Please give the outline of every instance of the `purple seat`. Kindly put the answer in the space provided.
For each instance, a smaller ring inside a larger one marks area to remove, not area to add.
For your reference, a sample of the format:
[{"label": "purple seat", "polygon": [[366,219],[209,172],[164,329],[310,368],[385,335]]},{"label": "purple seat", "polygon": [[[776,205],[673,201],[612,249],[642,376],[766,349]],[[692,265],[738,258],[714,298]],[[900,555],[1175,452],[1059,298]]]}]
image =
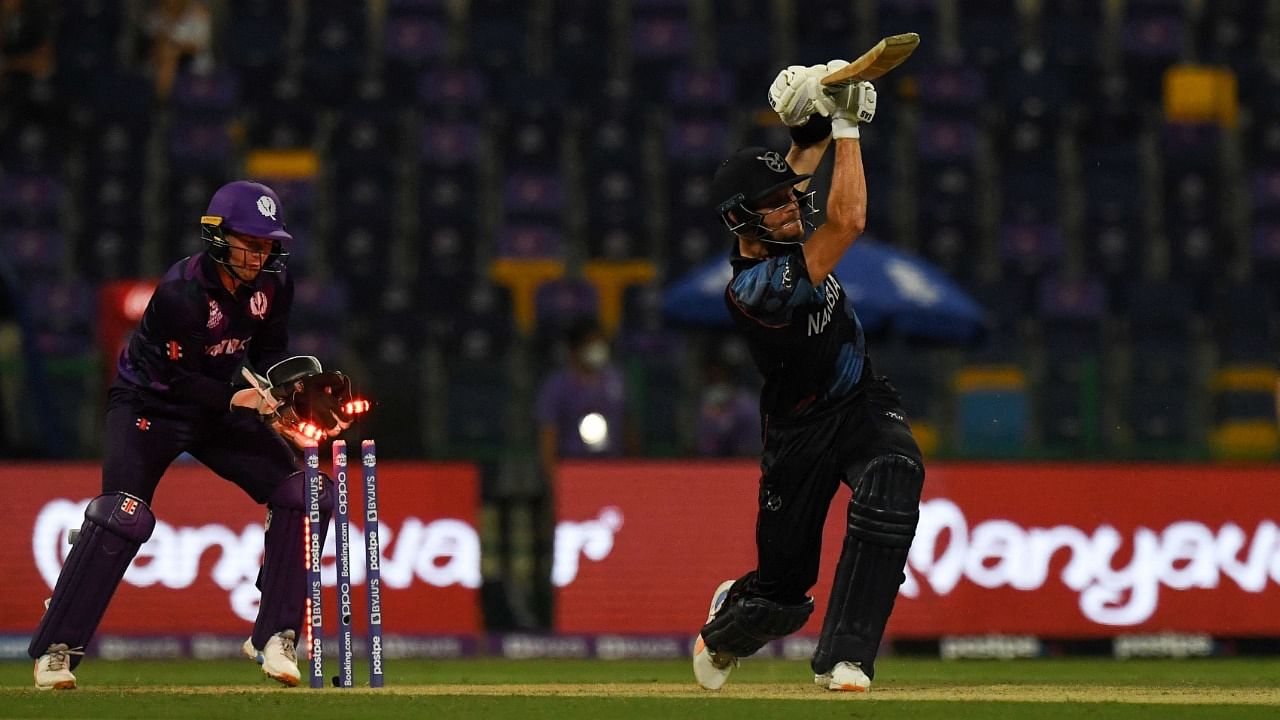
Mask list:
[{"label": "purple seat", "polygon": [[735,79],[729,71],[719,68],[707,70],[688,69],[672,73],[668,85],[668,100],[676,106],[695,108],[723,108],[733,101],[735,93]]},{"label": "purple seat", "polygon": [[945,162],[973,159],[976,152],[979,132],[977,125],[973,121],[957,119],[923,119],[920,125],[918,140],[919,160]]},{"label": "purple seat", "polygon": [[585,316],[595,316],[598,312],[599,301],[598,294],[594,286],[586,280],[569,278],[563,278],[545,283],[539,287],[535,294],[535,316],[539,328],[565,328],[573,319]]},{"label": "purple seat", "polygon": [[481,141],[481,131],[475,125],[461,122],[437,120],[425,122],[422,129],[420,147],[422,162],[426,165],[434,167],[455,167],[459,165],[469,165],[477,162]]},{"label": "purple seat", "polygon": [[545,216],[557,217],[565,206],[565,188],[560,177],[550,173],[523,172],[510,175],[505,182],[504,193],[505,209],[509,214],[540,217]]},{"label": "purple seat", "polygon": [[631,37],[633,57],[638,61],[665,60],[685,56],[691,51],[693,43],[693,33],[691,25],[686,18],[666,14],[633,19]]},{"label": "purple seat", "polygon": [[1067,278],[1060,276],[1053,276],[1044,279],[1039,285],[1037,302],[1039,315],[1045,319],[1081,320],[1096,319],[1103,316],[1108,306],[1106,290],[1100,281],[1095,277]]},{"label": "purple seat", "polygon": [[1280,167],[1257,169],[1250,178],[1250,195],[1254,212],[1267,217],[1275,217],[1280,216]]},{"label": "purple seat", "polygon": [[66,250],[66,243],[64,237],[53,229],[31,228],[8,228],[0,237],[0,249],[4,256],[13,260],[18,272],[25,276],[29,273],[56,273]]},{"label": "purple seat", "polygon": [[444,24],[435,18],[416,14],[390,14],[387,19],[384,44],[384,50],[386,57],[408,67],[422,67],[443,57],[447,39]]},{"label": "purple seat", "polygon": [[63,183],[55,176],[44,174],[11,174],[0,177],[0,212],[7,222],[28,225],[46,224],[55,221],[60,212],[64,191]]},{"label": "purple seat", "polygon": [[668,155],[673,162],[685,165],[718,163],[725,153],[728,134],[727,124],[721,121],[706,119],[675,120],[669,129],[667,139]]},{"label": "purple seat", "polygon": [[295,284],[293,314],[297,316],[306,316],[337,321],[348,311],[348,293],[345,284],[340,280],[323,280],[307,277],[296,277]]},{"label": "purple seat", "polygon": [[236,76],[227,69],[218,69],[207,73],[184,72],[178,77],[173,90],[172,100],[177,108],[192,110],[225,112],[235,109],[239,96],[239,84]]},{"label": "purple seat", "polygon": [[266,179],[267,184],[277,192],[286,214],[286,222],[291,229],[296,224],[303,224],[305,216],[309,215],[314,206],[315,192],[315,184],[313,180],[307,179]]},{"label": "purple seat", "polygon": [[972,66],[950,65],[941,65],[922,69],[918,73],[919,96],[921,104],[927,108],[955,110],[975,110],[986,97],[986,84],[981,72]]},{"label": "purple seat", "polygon": [[533,224],[512,224],[505,227],[499,234],[497,245],[497,255],[501,257],[522,258],[557,258],[563,256],[564,236],[558,228]]},{"label": "purple seat", "polygon": [[27,288],[24,294],[30,316],[35,323],[36,345],[42,353],[50,355],[80,355],[90,350],[94,341],[93,330],[97,311],[96,288],[79,280],[35,282]]},{"label": "purple seat", "polygon": [[1006,266],[1018,273],[1026,275],[1038,274],[1047,266],[1061,258],[1063,251],[1063,240],[1058,226],[1045,223],[1007,223],[1001,230],[1001,255]]},{"label": "purple seat", "polygon": [[1269,267],[1280,267],[1280,224],[1272,223],[1256,224],[1253,231],[1251,246],[1252,254],[1255,260],[1266,263]]},{"label": "purple seat", "polygon": [[1161,130],[1161,150],[1167,174],[1193,169],[1206,171],[1217,170],[1219,156],[1219,149],[1222,143],[1222,134],[1220,128],[1213,124],[1168,123]]},{"label": "purple seat", "polygon": [[1126,57],[1130,57],[1142,61],[1173,61],[1180,57],[1184,43],[1186,24],[1183,18],[1177,15],[1154,15],[1132,19],[1125,22],[1121,34],[1121,46]]},{"label": "purple seat", "polygon": [[480,71],[473,69],[427,69],[421,76],[418,87],[418,97],[426,108],[453,107],[469,108],[478,106],[487,100],[489,93],[488,83]]}]

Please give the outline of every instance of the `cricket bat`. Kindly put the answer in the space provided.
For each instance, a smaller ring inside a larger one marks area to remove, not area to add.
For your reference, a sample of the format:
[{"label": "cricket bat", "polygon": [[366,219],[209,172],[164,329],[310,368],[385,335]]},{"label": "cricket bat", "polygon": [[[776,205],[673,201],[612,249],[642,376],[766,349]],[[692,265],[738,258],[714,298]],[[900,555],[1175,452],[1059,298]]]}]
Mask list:
[{"label": "cricket bat", "polygon": [[920,39],[918,33],[906,33],[885,37],[869,50],[848,65],[822,78],[821,83],[828,87],[835,87],[865,80],[875,80],[892,70],[907,60],[919,45]]}]

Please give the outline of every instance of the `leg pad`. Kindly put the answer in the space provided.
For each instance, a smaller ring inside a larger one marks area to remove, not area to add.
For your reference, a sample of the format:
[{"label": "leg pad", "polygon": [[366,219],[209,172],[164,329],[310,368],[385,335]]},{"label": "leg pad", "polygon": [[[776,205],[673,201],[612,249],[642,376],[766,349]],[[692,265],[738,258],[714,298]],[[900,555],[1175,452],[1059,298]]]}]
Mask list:
[{"label": "leg pad", "polygon": [[813,598],[806,598],[804,603],[796,605],[782,605],[761,597],[739,598],[730,599],[714,618],[703,627],[701,634],[707,646],[716,653],[726,652],[738,657],[745,657],[753,654],[770,641],[791,634],[804,626],[814,609]]},{"label": "leg pad", "polygon": [[[299,638],[307,593],[305,568],[303,563],[304,547],[303,532],[307,493],[305,474],[300,471],[289,476],[268,500],[270,514],[264,542],[264,558],[258,581],[261,597],[258,614],[252,636],[254,647],[262,649],[271,636],[285,630],[294,630]],[[319,497],[322,547],[332,515],[334,491],[332,481],[322,473],[322,489]]]},{"label": "leg pad", "polygon": [[[28,654],[34,659],[46,653],[51,644],[62,643],[73,649],[84,647],[92,637],[119,583],[142,544],[150,538],[155,526],[155,517],[145,501],[127,493],[117,492],[100,495],[88,504],[80,532],[59,576],[50,603],[29,645]],[[77,665],[81,656],[72,654],[72,666]]]},{"label": "leg pad", "polygon": [[840,661],[858,662],[868,677],[874,677],[874,660],[901,583],[904,579],[903,570],[918,522],[919,504],[924,478],[924,469],[916,460],[900,455],[883,455],[869,462],[857,483],[848,507],[848,524],[817,649],[811,664],[816,674],[827,673]]}]

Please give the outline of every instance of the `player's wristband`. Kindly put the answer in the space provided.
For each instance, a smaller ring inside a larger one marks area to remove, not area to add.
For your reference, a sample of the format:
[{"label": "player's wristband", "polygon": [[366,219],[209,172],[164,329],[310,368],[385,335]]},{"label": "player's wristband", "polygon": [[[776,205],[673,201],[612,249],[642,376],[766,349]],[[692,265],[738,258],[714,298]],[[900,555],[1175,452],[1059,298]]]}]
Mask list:
[{"label": "player's wristband", "polygon": [[832,126],[830,118],[814,113],[805,124],[797,126],[790,126],[789,130],[792,141],[797,147],[803,148],[819,143],[831,134]]}]

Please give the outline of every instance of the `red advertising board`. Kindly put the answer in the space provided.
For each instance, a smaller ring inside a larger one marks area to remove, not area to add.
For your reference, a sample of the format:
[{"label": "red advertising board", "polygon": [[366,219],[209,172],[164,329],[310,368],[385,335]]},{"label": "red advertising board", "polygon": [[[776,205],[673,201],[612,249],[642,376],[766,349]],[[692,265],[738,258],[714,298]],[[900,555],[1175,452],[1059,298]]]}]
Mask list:
[{"label": "red advertising board", "polygon": [[[238,488],[197,464],[179,464],[170,469],[161,483],[152,506],[159,520],[151,540],[145,544],[122,582],[100,628],[104,633],[189,635],[195,633],[248,635],[255,617],[259,592],[254,587],[262,555],[265,511]],[[378,464],[384,617],[387,632],[406,635],[467,634],[479,631],[480,542],[477,532],[477,477],[472,465],[383,462]],[[0,556],[5,588],[0,594],[0,634],[25,634],[34,629],[69,549],[66,532],[81,525],[84,507],[101,485],[98,465],[60,464],[10,464],[0,467],[0,484],[10,489]],[[359,513],[353,512],[353,578],[362,582],[365,568]],[[323,562],[326,602],[333,603],[334,539],[330,531]],[[357,591],[355,619],[357,633],[363,633],[364,596]],[[360,483],[358,471],[349,492],[358,503]]]},{"label": "red advertising board", "polygon": [[[993,633],[1082,638],[1171,631],[1231,636],[1280,635],[1275,599],[1280,580],[1280,474],[1275,467],[1102,465],[935,464],[929,467],[919,529],[889,633],[898,638]],[[558,482],[556,547],[557,629],[564,634],[692,634],[704,619],[710,592],[722,580],[753,567],[757,466],[751,462],[612,462],[565,464]],[[154,503],[159,526],[131,568],[101,626],[115,635],[247,634],[257,607],[254,584],[261,555],[264,511],[235,487],[196,465],[179,464],[164,478]],[[401,635],[461,635],[479,633],[480,542],[477,527],[477,477],[471,465],[384,462],[380,466],[384,601],[388,632]],[[84,504],[97,492],[99,468],[89,464],[11,464],[0,467],[0,482],[14,491],[0,544],[0,635],[24,635],[33,628],[67,551],[66,533],[81,523]],[[842,535],[848,490],[840,490],[828,519],[815,619],[805,631],[816,634]],[[328,585],[335,580],[331,537],[323,570]],[[363,578],[363,553],[353,552],[354,575]]]},{"label": "red advertising board", "polygon": [[[899,638],[995,633],[1064,637],[1107,637],[1130,632],[1198,632],[1223,636],[1280,635],[1280,618],[1275,600],[1280,584],[1280,474],[1274,466],[1244,467],[1120,465],[937,464],[929,467],[917,536],[888,634]],[[565,465],[558,480],[557,623],[561,632],[695,633],[705,616],[709,595],[716,585],[753,567],[758,466],[753,463],[680,463],[586,463]],[[842,489],[833,503],[825,534],[821,579],[814,592],[819,607],[805,632],[817,633],[842,537],[848,491]]]}]

